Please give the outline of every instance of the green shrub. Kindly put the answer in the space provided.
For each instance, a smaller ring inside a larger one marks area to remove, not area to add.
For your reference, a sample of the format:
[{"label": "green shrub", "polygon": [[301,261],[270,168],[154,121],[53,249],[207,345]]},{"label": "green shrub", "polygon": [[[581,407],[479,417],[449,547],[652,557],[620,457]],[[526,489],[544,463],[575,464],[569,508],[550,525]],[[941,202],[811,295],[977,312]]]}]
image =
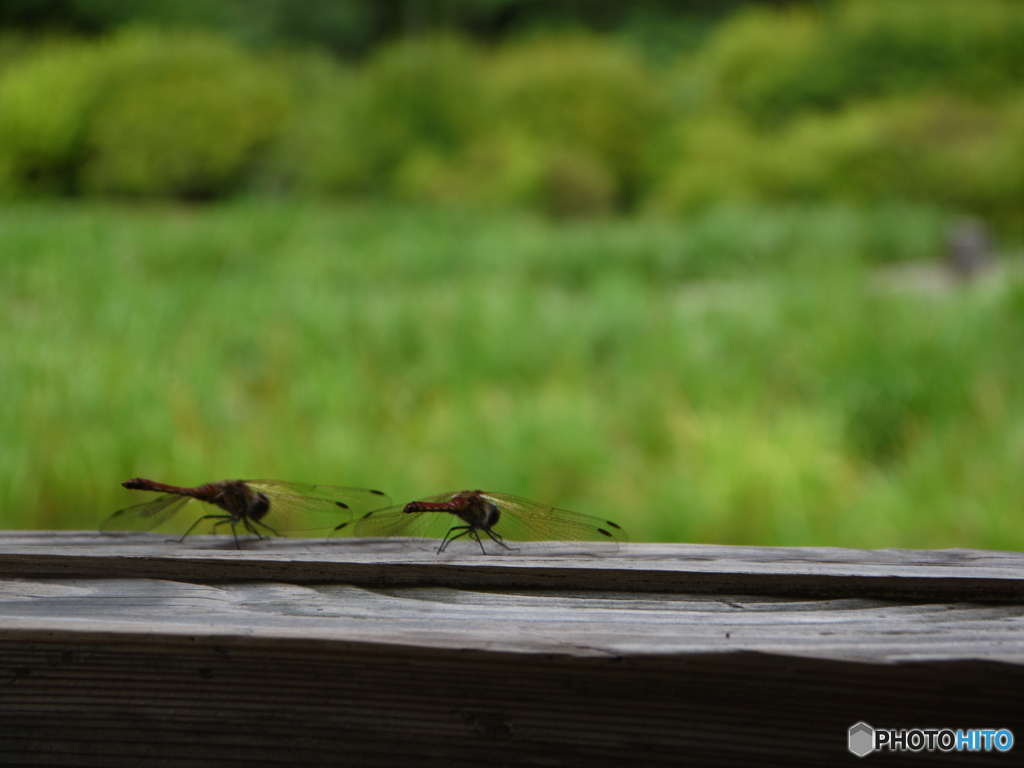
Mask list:
[{"label": "green shrub", "polygon": [[0,80],[0,190],[10,194],[68,192],[74,187],[77,171],[86,156],[86,138],[89,118],[102,89],[102,67],[92,46],[64,41],[60,45],[44,46],[35,54],[10,65]]},{"label": "green shrub", "polygon": [[366,115],[366,78],[353,68],[344,66],[323,55],[301,55],[280,60],[282,72],[290,84],[291,106],[288,119],[260,162],[255,174],[254,184],[263,191],[306,195],[361,192],[371,191],[381,185],[379,164],[366,148],[369,127]]},{"label": "green shrub", "polygon": [[406,39],[388,46],[377,53],[365,66],[366,98],[362,139],[366,142],[362,150],[369,153],[383,172],[394,172],[409,158],[428,151],[448,158],[458,153],[480,133],[486,115],[483,87],[480,78],[481,54],[458,38],[443,36]]},{"label": "green shrub", "polygon": [[851,199],[869,200],[890,197],[930,201],[986,217],[1010,229],[1019,230],[1024,221],[1021,212],[1024,201],[1024,94],[1003,104],[981,105],[946,96],[932,96],[867,105],[830,118],[808,116],[797,122],[785,141],[784,155],[822,168],[820,194]]},{"label": "green shrub", "polygon": [[454,157],[424,148],[408,156],[393,177],[392,194],[404,199],[445,203],[483,209],[535,207],[538,202],[540,186],[546,160],[544,147],[521,133],[505,131],[479,137]]},{"label": "green shrub", "polygon": [[651,73],[631,50],[608,40],[579,35],[541,38],[507,47],[496,55],[488,80],[501,121],[552,147],[551,164],[545,174],[550,189],[566,183],[579,189],[590,187],[585,195],[598,199],[605,196],[603,189],[611,180],[614,198],[627,201],[637,195],[642,181],[646,148],[660,127],[662,107],[659,89]]},{"label": "green shrub", "polygon": [[837,104],[835,64],[825,53],[826,30],[820,18],[806,9],[773,9],[754,7],[748,11],[739,13],[723,23],[701,53],[683,64],[693,70],[700,87],[705,109],[716,105],[737,108],[755,121],[771,123],[811,106],[825,107]]},{"label": "green shrub", "polygon": [[733,116],[713,114],[702,118],[687,118],[679,122],[668,134],[660,160],[661,177],[647,205],[651,208],[672,214],[688,213],[723,200],[740,201],[756,199],[762,196],[756,181],[758,167],[763,164],[759,145],[762,139],[751,130],[745,122]]},{"label": "green shrub", "polygon": [[614,176],[607,167],[586,153],[569,150],[563,150],[550,156],[540,180],[540,199],[544,212],[555,218],[569,218],[610,213],[616,207],[618,187]]},{"label": "green shrub", "polygon": [[999,94],[1024,82],[1024,7],[1016,0],[846,0],[833,20],[834,55],[839,61],[845,76],[842,86],[847,94],[855,96],[905,93],[937,87],[952,89],[969,96]]},{"label": "green shrub", "polygon": [[434,152],[424,151],[410,156],[395,175],[392,192],[400,198],[441,203],[454,203],[471,208],[532,208],[557,219],[609,214],[618,206],[618,186],[614,177],[604,165],[595,161],[592,155],[553,145],[547,145],[522,132],[509,131],[490,136],[483,136],[455,158],[446,158]]},{"label": "green shrub", "polygon": [[937,99],[918,115],[912,112],[899,124],[900,132],[895,138],[903,155],[926,141],[932,150],[922,157],[916,172],[920,195],[986,216],[1020,233],[1024,232],[1024,91],[1017,98],[1000,105],[970,109],[953,100]]},{"label": "green shrub", "polygon": [[572,36],[524,42],[487,56],[451,38],[431,38],[400,42],[381,52],[366,66],[366,108],[360,118],[366,120],[364,152],[374,159],[392,194],[402,198],[490,207],[535,207],[557,217],[605,213],[619,206],[638,186],[646,141],[655,129],[656,86],[639,60],[622,47],[592,38]]},{"label": "green shrub", "polygon": [[409,37],[383,47],[358,66],[342,65],[325,54],[277,54],[262,60],[223,39],[203,33],[135,29],[89,42],[57,41],[0,54],[0,194],[77,193],[193,197],[221,197],[242,188],[305,194],[348,193],[487,208],[528,207],[558,217],[605,214],[643,205],[682,213],[720,202],[906,199],[970,211],[1023,230],[1024,45],[1024,10],[1005,0],[983,0],[971,5],[945,0],[846,0],[832,7],[745,10],[723,23],[707,45],[670,73],[658,73],[621,41],[580,34],[550,34],[485,50],[453,36]]},{"label": "green shrub", "polygon": [[7,190],[14,193],[87,191],[170,196],[209,196],[227,193],[250,163],[256,151],[278,131],[287,109],[287,86],[282,77],[238,48],[218,38],[198,34],[132,30],[93,44],[65,42],[58,47],[48,47],[5,70],[0,86],[0,175]]},{"label": "green shrub", "polygon": [[287,110],[287,84],[280,74],[222,39],[193,33],[178,34],[132,31],[113,38],[100,51],[107,68],[107,84],[91,121],[87,142],[91,154],[83,170],[83,186],[94,191],[145,195],[210,197],[223,194],[236,185],[258,150],[279,132]]},{"label": "green shrub", "polygon": [[722,104],[737,108],[760,125],[775,125],[806,110],[835,109],[855,99],[906,94],[940,88],[973,97],[997,95],[1024,83],[1024,7],[1014,0],[846,0],[830,13],[815,13],[805,10],[756,8],[737,14],[719,27],[704,50],[683,64],[702,85],[703,105]]},{"label": "green shrub", "polygon": [[39,46],[39,42],[32,37],[14,30],[0,28],[0,75],[9,66],[33,54]]},{"label": "green shrub", "polygon": [[979,105],[948,96],[932,96],[859,105],[833,115],[807,114],[779,133],[761,135],[739,119],[718,116],[684,122],[674,135],[679,154],[651,205],[675,212],[691,211],[726,198],[766,201],[836,199],[863,202],[889,198],[933,202],[986,217],[1016,232],[1024,228],[1021,212],[1024,201],[1024,95],[1000,105]]}]

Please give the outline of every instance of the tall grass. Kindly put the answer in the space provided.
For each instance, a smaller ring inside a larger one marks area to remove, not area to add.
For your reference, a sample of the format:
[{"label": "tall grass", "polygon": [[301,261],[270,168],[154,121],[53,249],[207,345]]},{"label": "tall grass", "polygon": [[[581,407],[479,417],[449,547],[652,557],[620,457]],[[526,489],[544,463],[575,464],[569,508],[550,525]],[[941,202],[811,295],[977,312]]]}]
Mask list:
[{"label": "tall grass", "polygon": [[127,208],[26,203],[0,209],[0,527],[94,527],[113,510],[138,500],[117,484],[135,474],[181,484],[232,477],[265,477],[385,488],[398,502],[468,486],[506,492],[618,520],[635,539],[837,546],[1024,546],[1019,518],[1024,454],[1024,286],[1012,279],[968,285],[935,295],[880,290],[871,276],[874,263],[937,256],[943,223],[928,209],[717,209],[684,224],[653,220],[621,220],[557,225],[526,215],[242,203],[206,208]]}]

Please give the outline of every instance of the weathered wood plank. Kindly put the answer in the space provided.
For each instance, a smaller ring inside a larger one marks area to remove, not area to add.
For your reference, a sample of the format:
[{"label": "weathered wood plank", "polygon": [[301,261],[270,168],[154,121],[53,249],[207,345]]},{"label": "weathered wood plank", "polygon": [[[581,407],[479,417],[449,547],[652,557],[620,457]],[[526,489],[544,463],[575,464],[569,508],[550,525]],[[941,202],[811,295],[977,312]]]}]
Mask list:
[{"label": "weathered wood plank", "polygon": [[428,585],[470,588],[533,588],[643,592],[686,592],[692,594],[800,595],[826,597],[895,598],[947,601],[1024,600],[1024,553],[958,549],[937,551],[746,547],[628,544],[612,557],[590,557],[575,555],[523,556],[437,555],[426,545],[416,550],[401,550],[393,543],[376,541],[279,539],[249,543],[240,551],[222,537],[191,537],[180,545],[153,533],[111,537],[89,532],[10,532],[0,534],[0,575],[45,575],[67,577],[100,577],[117,576],[179,580],[271,580],[295,583],[340,582],[372,586]]},{"label": "weathered wood plank", "polygon": [[[624,766],[814,766],[856,763],[846,749],[846,728],[862,719],[878,727],[1007,727],[1024,734],[1019,697],[1024,667],[981,663],[870,665],[743,653],[705,656],[608,659],[447,650],[302,648],[268,644],[211,646],[186,642],[97,644],[0,640],[0,764],[87,766],[345,765],[350,766]],[[1017,746],[1009,754],[916,754],[895,762],[883,753],[868,757],[872,765],[933,764],[1020,764]]]},{"label": "weathered wood plank", "polygon": [[917,661],[985,660],[1024,665],[1024,605],[925,604],[859,599],[807,600],[747,596],[641,595],[618,593],[528,591],[484,592],[433,587],[364,588],[350,585],[302,585],[260,582],[210,585],[153,580],[119,579],[26,579],[0,581],[0,639],[74,639],[88,636],[95,642],[158,641],[187,638],[204,645],[250,645],[255,641],[344,650],[403,645],[410,649],[452,649],[577,657],[632,658],[660,655],[678,656],[746,652],[890,664]]},{"label": "weathered wood plank", "polygon": [[[0,534],[0,765],[186,766],[303,764],[464,766],[819,765],[855,760],[846,751],[846,728],[860,720],[885,727],[1005,727],[1024,735],[1024,711],[1018,703],[1024,679],[1024,555],[960,550],[936,552],[630,545],[613,557],[437,557],[430,551],[400,551],[382,543],[275,540],[236,550],[225,541],[196,537],[179,546],[149,535],[112,539],[91,534]],[[976,762],[974,752],[914,756],[932,765]],[[1012,765],[1018,748],[991,760]],[[871,755],[873,764],[893,764],[888,755]]]}]

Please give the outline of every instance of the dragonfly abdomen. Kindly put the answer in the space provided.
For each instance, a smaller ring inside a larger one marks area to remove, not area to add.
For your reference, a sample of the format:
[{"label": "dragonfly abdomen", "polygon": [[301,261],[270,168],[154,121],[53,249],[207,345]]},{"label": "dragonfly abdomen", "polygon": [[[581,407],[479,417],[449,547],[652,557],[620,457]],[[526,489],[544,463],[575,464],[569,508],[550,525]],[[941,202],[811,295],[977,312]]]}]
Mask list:
[{"label": "dragonfly abdomen", "polygon": [[445,502],[430,502],[416,501],[406,504],[403,511],[407,513],[434,511],[440,511],[457,512],[465,508],[466,504],[465,499],[458,499]]},{"label": "dragonfly abdomen", "polygon": [[123,487],[134,490],[142,490],[166,493],[171,493],[188,496],[193,496],[200,498],[215,494],[217,492],[214,484],[208,484],[194,488],[188,488],[165,484],[142,478],[134,478],[122,483]]}]

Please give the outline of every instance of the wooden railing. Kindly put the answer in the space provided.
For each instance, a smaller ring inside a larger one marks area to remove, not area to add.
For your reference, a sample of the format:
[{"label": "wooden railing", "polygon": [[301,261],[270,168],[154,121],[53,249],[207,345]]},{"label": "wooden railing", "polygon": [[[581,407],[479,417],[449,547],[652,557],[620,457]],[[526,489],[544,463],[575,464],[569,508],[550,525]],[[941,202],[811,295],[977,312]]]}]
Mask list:
[{"label": "wooden railing", "polygon": [[[847,730],[859,721],[890,728],[1005,728],[1024,738],[1024,554],[1008,552],[814,549],[630,544],[613,556],[437,556],[427,547],[408,551],[388,542],[283,539],[251,543],[237,551],[229,538],[193,537],[180,545],[151,534],[112,536],[70,532],[0,533],[0,764],[203,766],[228,764],[465,765],[828,765],[857,760],[847,750]],[[977,760],[978,752],[918,754],[919,762]],[[988,755],[993,765],[1019,762],[1023,746]]]}]

